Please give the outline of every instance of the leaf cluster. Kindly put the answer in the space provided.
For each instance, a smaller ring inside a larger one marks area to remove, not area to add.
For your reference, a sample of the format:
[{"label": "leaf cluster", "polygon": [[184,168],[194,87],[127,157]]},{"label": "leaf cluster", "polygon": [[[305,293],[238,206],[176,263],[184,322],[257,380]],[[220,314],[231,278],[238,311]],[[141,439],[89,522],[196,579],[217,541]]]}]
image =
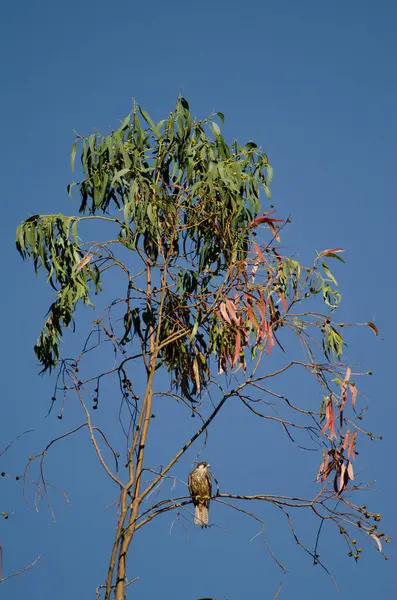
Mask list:
[{"label": "leaf cluster", "polygon": [[[191,401],[207,385],[211,376],[211,355],[215,358],[219,373],[231,368],[246,368],[246,349],[253,358],[258,350],[270,353],[275,344],[281,345],[277,336],[278,329],[288,324],[288,312],[297,302],[320,293],[330,309],[336,309],[341,296],[335,289],[336,281],[325,261],[306,270],[292,257],[282,256],[276,248],[283,221],[273,217],[271,212],[260,214],[262,195],[269,198],[272,169],[266,155],[253,141],[241,146],[237,141],[227,144],[217,121],[224,122],[223,113],[212,113],[207,119],[198,121],[192,117],[187,100],[180,98],[168,119],[155,123],[146,111],[137,105],[116,130],[105,136],[95,133],[88,137],[78,136],[72,148],[71,163],[74,169],[77,150],[81,146],[82,181],[69,185],[69,193],[76,185],[80,196],[80,216],[49,215],[33,216],[20,225],[17,231],[17,247],[22,256],[32,258],[36,272],[42,267],[57,295],[34,350],[44,371],[58,364],[62,329],[71,325],[78,301],[92,306],[91,293],[101,291],[103,272],[111,266],[121,268],[128,276],[128,284],[123,321],[123,332],[116,349],[121,349],[137,335],[144,355],[148,355],[156,335],[156,355],[159,365],[166,365],[174,385]],[[81,221],[100,219],[118,227],[117,237],[104,243],[92,242],[87,250],[78,238],[77,227]],[[136,285],[124,259],[118,258],[115,247],[133,252],[140,258],[151,281],[150,289]],[[321,323],[324,352],[340,357],[343,339],[330,321],[324,319]],[[318,258],[339,258],[340,249],[323,252]],[[292,328],[302,336],[306,325],[296,318]],[[261,243],[257,235],[259,230],[270,232],[270,238]]]}]

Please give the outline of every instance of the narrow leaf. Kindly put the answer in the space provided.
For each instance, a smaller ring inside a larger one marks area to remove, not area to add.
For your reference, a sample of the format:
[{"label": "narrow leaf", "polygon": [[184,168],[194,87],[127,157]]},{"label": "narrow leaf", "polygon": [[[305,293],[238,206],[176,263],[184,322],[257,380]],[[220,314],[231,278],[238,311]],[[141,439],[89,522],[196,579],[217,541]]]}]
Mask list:
[{"label": "narrow leaf", "polygon": [[121,180],[121,178],[129,172],[129,168],[123,168],[115,174],[114,178],[113,176],[112,184],[115,185],[115,183],[116,183]]},{"label": "narrow leaf", "polygon": [[344,449],[342,450],[346,450],[347,446],[348,448],[350,437],[350,430],[347,430],[342,448]]},{"label": "narrow leaf", "polygon": [[235,348],[234,356],[233,359],[232,364],[232,368],[236,364],[239,358],[241,346],[241,335],[239,331],[238,331],[236,335]]},{"label": "narrow leaf", "polygon": [[367,325],[375,334],[377,337],[379,334],[378,329],[375,324],[371,322],[366,322]]},{"label": "narrow leaf", "polygon": [[330,470],[328,469],[328,465],[330,458],[329,452],[327,452],[324,457],[316,476],[316,481],[319,482],[319,481],[323,482],[328,477]]},{"label": "narrow leaf", "polygon": [[376,542],[379,552],[382,552],[382,545],[379,538],[374,534],[370,534],[371,536]]},{"label": "narrow leaf", "polygon": [[332,438],[336,437],[335,430],[335,420],[332,400],[332,396],[328,402],[326,406],[326,422],[322,430],[322,433],[325,433],[328,428],[330,432],[330,437]]},{"label": "narrow leaf", "polygon": [[148,113],[143,109],[140,107],[139,106],[139,110],[142,116],[152,129],[155,129],[155,125]]},{"label": "narrow leaf", "polygon": [[189,105],[186,99],[182,97],[180,98],[180,102],[184,109],[189,110]]},{"label": "narrow leaf", "polygon": [[71,167],[72,173],[74,170],[76,153],[77,149],[77,140],[73,143],[72,148],[71,155],[70,157]]},{"label": "narrow leaf", "polygon": [[258,244],[254,242],[253,245],[255,249],[255,251],[258,257],[261,261],[265,262],[265,258]]},{"label": "narrow leaf", "polygon": [[332,249],[329,249],[321,251],[317,258],[319,258],[325,256],[330,256],[328,255],[344,252],[344,249],[342,248],[336,248]]},{"label": "narrow leaf", "polygon": [[225,304],[222,302],[220,305],[220,310],[221,314],[226,322],[230,324],[231,324],[231,321],[227,312]]},{"label": "narrow leaf", "polygon": [[93,255],[87,254],[78,265],[76,269],[76,273],[78,273],[83,267],[89,263]]},{"label": "narrow leaf", "polygon": [[265,320],[267,327],[268,345],[267,354],[270,354],[274,346],[274,338],[272,328]]},{"label": "narrow leaf", "polygon": [[199,327],[199,320],[197,319],[195,323],[192,331],[190,336],[190,340],[191,342],[196,335]]},{"label": "narrow leaf", "polygon": [[346,467],[344,463],[343,463],[340,468],[339,480],[338,493],[340,494],[343,490],[344,489],[346,484],[345,481],[345,477]]},{"label": "narrow leaf", "polygon": [[273,235],[275,239],[279,242],[280,242],[280,237],[278,231],[274,225],[273,222],[268,222],[269,227],[272,232]]},{"label": "narrow leaf", "polygon": [[349,460],[347,467],[347,473],[350,480],[353,481],[354,479],[354,475],[353,466],[351,462]]},{"label": "narrow leaf", "polygon": [[232,302],[230,299],[226,299],[226,306],[229,314],[233,321],[238,325],[239,323],[239,319],[238,319],[234,304]]},{"label": "narrow leaf", "polygon": [[199,370],[198,363],[196,358],[194,358],[192,365],[193,373],[196,386],[198,394],[199,392],[200,394],[201,388],[199,373]]},{"label": "narrow leaf", "polygon": [[249,321],[251,322],[255,329],[257,329],[259,324],[256,316],[253,310],[251,305],[247,301],[247,313]]},{"label": "narrow leaf", "polygon": [[355,446],[355,441],[357,434],[357,433],[355,430],[351,437],[348,450],[348,457],[350,460],[354,460],[355,454],[354,450]]},{"label": "narrow leaf", "polygon": [[352,395],[352,406],[354,410],[355,408],[356,400],[358,391],[356,386],[353,384],[349,384],[349,388]]},{"label": "narrow leaf", "polygon": [[249,226],[251,227],[255,227],[261,224],[266,223],[271,224],[277,222],[284,223],[284,219],[274,219],[270,218],[265,215],[257,217],[256,218],[252,220]]},{"label": "narrow leaf", "polygon": [[221,132],[220,128],[216,122],[212,122],[212,126],[215,134],[217,135],[215,136],[219,136]]}]

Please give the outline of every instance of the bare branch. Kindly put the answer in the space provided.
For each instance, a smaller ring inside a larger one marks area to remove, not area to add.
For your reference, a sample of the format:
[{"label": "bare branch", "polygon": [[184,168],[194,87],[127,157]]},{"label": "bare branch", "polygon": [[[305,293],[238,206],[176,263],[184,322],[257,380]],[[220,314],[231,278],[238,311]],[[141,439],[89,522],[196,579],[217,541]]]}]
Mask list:
[{"label": "bare branch", "polygon": [[0,583],[2,583],[6,580],[21,574],[32,568],[36,563],[40,560],[41,556],[38,556],[34,561],[24,568],[16,572],[10,574],[2,578],[1,573],[0,571]]}]

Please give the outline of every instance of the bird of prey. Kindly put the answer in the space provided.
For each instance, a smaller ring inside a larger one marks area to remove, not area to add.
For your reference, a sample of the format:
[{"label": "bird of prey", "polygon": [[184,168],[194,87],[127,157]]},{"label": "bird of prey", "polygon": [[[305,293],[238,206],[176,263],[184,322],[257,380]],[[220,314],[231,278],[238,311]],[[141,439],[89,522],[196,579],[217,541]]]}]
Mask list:
[{"label": "bird of prey", "polygon": [[195,506],[195,514],[194,523],[203,527],[208,526],[208,512],[210,503],[210,499],[212,491],[212,485],[208,469],[210,465],[206,462],[200,462],[194,470],[189,475],[188,484],[191,497]]}]

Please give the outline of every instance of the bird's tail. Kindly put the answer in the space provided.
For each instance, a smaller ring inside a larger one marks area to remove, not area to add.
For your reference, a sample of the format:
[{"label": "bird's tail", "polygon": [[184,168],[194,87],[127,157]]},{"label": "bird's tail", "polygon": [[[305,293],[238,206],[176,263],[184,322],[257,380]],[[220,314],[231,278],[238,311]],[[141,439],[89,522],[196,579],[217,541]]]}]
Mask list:
[{"label": "bird's tail", "polygon": [[200,525],[204,527],[208,526],[208,509],[206,506],[202,505],[197,505],[195,508],[195,515],[194,522],[196,525]]}]

